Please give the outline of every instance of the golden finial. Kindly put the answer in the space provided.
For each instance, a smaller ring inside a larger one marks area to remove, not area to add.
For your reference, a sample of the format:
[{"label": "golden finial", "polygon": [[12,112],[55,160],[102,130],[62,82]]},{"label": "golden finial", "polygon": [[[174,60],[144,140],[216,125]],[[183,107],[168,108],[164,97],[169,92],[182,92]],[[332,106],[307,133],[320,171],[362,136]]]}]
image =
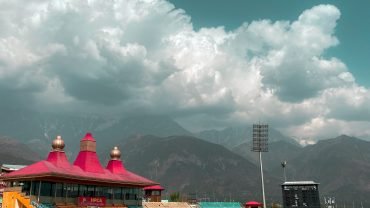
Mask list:
[{"label": "golden finial", "polygon": [[52,143],[52,147],[54,151],[56,150],[63,151],[63,150],[65,146],[65,145],[64,141],[63,141],[61,136],[57,136],[55,140]]},{"label": "golden finial", "polygon": [[110,155],[112,160],[120,160],[121,154],[121,153],[117,146],[116,146],[111,150]]}]

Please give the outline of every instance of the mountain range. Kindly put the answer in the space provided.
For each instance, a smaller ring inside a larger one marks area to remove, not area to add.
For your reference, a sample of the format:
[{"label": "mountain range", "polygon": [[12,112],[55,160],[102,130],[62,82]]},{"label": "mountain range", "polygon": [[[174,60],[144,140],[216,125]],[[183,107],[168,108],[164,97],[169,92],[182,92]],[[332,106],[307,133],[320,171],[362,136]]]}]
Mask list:
[{"label": "mountain range", "polygon": [[26,145],[14,139],[8,137],[0,136],[0,164],[13,164],[28,165],[40,160],[41,157],[36,153],[33,151]]},{"label": "mountain range", "polygon": [[[193,137],[183,136],[175,136],[162,138],[150,136],[132,138],[122,143],[123,157],[126,167],[155,180],[159,181],[168,189],[168,193],[175,191],[186,193],[196,192],[202,197],[210,196],[220,200],[228,199],[227,195],[231,194],[233,198],[240,200],[258,199],[261,197],[259,172],[258,166],[255,161],[244,158],[232,152],[228,149],[220,145],[210,143]],[[320,183],[319,189],[322,197],[328,196],[336,198],[338,203],[349,205],[353,201],[369,206],[370,202],[367,198],[370,192],[370,142],[343,135],[336,138],[321,141],[314,145],[303,147],[298,147],[285,141],[278,141],[271,143],[270,152],[263,153],[267,196],[269,201],[281,201],[281,194],[280,185],[283,181],[283,171],[280,165],[280,161],[287,160],[287,181],[301,180],[305,181],[310,180]],[[252,154],[258,155],[248,149]]]},{"label": "mountain range", "polygon": [[117,145],[120,141],[135,135],[148,135],[148,134],[160,136],[183,135],[189,135],[193,134],[168,117],[157,115],[135,116],[120,118],[104,118],[90,115],[80,116],[51,113],[41,113],[30,111],[10,110],[6,112],[1,112],[0,119],[0,135],[15,138],[32,148],[33,150],[41,155],[47,154],[50,149],[50,143],[57,135],[61,135],[66,145],[69,157],[74,157],[80,148],[77,144],[86,132],[92,132],[96,140],[104,142],[104,145],[98,146],[98,152],[104,152],[109,151],[113,146]]},{"label": "mountain range", "polygon": [[[243,126],[229,127],[221,130],[213,130],[215,129],[203,131],[195,134],[197,137],[213,143],[219,144],[224,146],[230,149],[236,148],[236,147],[246,143],[252,142],[252,125],[247,125]],[[298,146],[300,146],[298,142],[297,142],[292,138],[286,136],[282,134],[278,131],[270,127],[269,130],[269,142],[282,141]]]},{"label": "mountain range", "polygon": [[[191,136],[173,136],[160,138],[153,136],[146,136],[142,137],[137,137],[127,140],[121,144],[123,153],[123,157],[126,167],[156,181],[160,181],[163,186],[166,187],[168,193],[179,191],[182,193],[191,193],[196,194],[202,198],[209,198],[213,200],[223,200],[231,197],[235,200],[255,199],[259,197],[260,189],[259,170],[257,166],[240,156],[233,153],[224,147],[220,145],[210,143]],[[270,198],[277,198],[279,194],[277,180],[275,177],[266,172],[265,177],[265,181],[268,186],[272,187],[268,192]]]},{"label": "mountain range", "polygon": [[319,141],[317,144],[303,148],[299,154],[288,162],[287,174],[288,180],[305,180],[310,179],[320,183],[320,190],[323,195],[335,196],[338,203],[342,204],[346,202],[356,201],[358,205],[361,201],[369,206],[370,200],[366,197],[370,195],[370,142],[351,137],[344,135],[331,139]]},{"label": "mountain range", "polygon": [[[260,180],[257,154],[250,151],[251,145],[251,129],[247,127],[231,127],[221,130],[210,130],[192,134],[170,118],[163,116],[145,116],[115,119],[103,119],[96,117],[84,117],[48,115],[32,115],[25,113],[21,113],[8,119],[0,117],[1,122],[8,121],[8,123],[0,126],[0,135],[8,135],[0,137],[0,163],[29,164],[40,159],[40,155],[45,158],[54,135],[62,134],[66,144],[66,150],[70,158],[78,153],[79,141],[86,131],[92,131],[98,143],[98,150],[104,164],[107,160],[109,151],[113,145],[119,145],[122,151],[123,158],[126,168],[161,183],[167,189],[167,193],[179,191],[184,194],[189,193],[195,194],[201,198],[224,200],[232,198],[244,201],[251,199],[259,200],[260,196]],[[335,196],[340,203],[356,201],[362,202],[364,206],[370,205],[370,201],[366,198],[370,193],[370,142],[343,135],[336,138],[321,141],[313,145],[302,147],[293,139],[282,134],[274,129],[270,128],[269,152],[263,154],[263,158],[266,181],[267,197],[269,201],[281,201],[280,185],[283,181],[283,171],[279,162],[286,160],[288,164],[286,168],[288,180],[313,180],[320,183],[320,190],[321,196]]]},{"label": "mountain range", "polygon": [[[290,143],[286,141],[276,141],[268,143],[269,148],[268,152],[262,154],[263,161],[264,165],[264,169],[270,171],[280,167],[282,161],[289,161],[294,158],[302,151],[303,147]],[[256,165],[259,165],[259,156],[257,152],[251,152],[252,142],[246,142],[233,148],[231,151],[241,156],[250,161]]]}]

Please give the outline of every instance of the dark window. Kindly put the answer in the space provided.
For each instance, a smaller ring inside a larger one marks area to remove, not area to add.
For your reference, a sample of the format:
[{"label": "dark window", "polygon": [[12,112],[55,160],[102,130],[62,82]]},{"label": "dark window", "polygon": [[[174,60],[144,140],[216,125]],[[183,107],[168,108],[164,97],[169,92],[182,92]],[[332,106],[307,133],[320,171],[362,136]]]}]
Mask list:
[{"label": "dark window", "polygon": [[107,199],[113,199],[113,188],[108,188],[108,190],[107,195],[108,195]]},{"label": "dark window", "polygon": [[95,196],[101,197],[99,196],[104,196],[104,192],[103,187],[101,187],[97,186],[95,189]]},{"label": "dark window", "polygon": [[62,183],[57,183],[55,187],[56,189],[56,197],[64,197],[64,188]]},{"label": "dark window", "polygon": [[54,192],[53,189],[52,183],[48,182],[43,182],[41,183],[40,196],[54,196],[54,194],[51,194]]},{"label": "dark window", "polygon": [[114,188],[114,199],[118,200],[123,199],[122,194],[122,189],[120,188]]},{"label": "dark window", "polygon": [[102,193],[104,194],[100,195],[106,197],[106,199],[112,199],[112,194],[113,196],[112,192],[113,194],[113,189],[108,187],[102,187]]},{"label": "dark window", "polygon": [[87,196],[87,186],[85,185],[79,185],[79,196]]},{"label": "dark window", "polygon": [[130,190],[132,189],[126,188],[123,189],[124,195],[124,199],[126,200],[130,200]]},{"label": "dark window", "polygon": [[23,184],[22,187],[22,192],[26,194],[26,195],[30,195],[30,190],[31,186],[30,188],[31,182],[30,181],[27,181],[20,183]]},{"label": "dark window", "polygon": [[32,194],[37,196],[38,195],[39,185],[40,181],[33,181],[32,187],[33,185],[32,190]]},{"label": "dark window", "polygon": [[78,184],[68,184],[68,197],[74,198],[78,196]]},{"label": "dark window", "polygon": [[155,196],[159,196],[160,195],[160,191],[154,190],[156,191],[152,191],[152,195]]},{"label": "dark window", "polygon": [[87,196],[91,197],[95,196],[95,186],[88,186],[87,191]]},{"label": "dark window", "polygon": [[122,190],[124,190],[124,195],[126,200],[134,200],[138,199],[139,189],[130,188],[126,188]]}]

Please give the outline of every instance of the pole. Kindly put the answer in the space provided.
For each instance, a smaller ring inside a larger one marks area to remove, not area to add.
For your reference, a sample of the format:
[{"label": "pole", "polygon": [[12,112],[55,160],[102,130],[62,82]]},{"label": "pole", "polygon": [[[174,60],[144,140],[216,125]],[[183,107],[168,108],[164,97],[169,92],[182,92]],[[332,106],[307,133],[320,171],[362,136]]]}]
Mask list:
[{"label": "pole", "polygon": [[284,182],[288,181],[287,180],[286,175],[286,168],[287,162],[286,161],[282,161],[281,164],[281,165],[283,169],[283,172],[284,176],[283,174],[284,178]]},{"label": "pole", "polygon": [[286,172],[285,168],[287,167],[283,167],[284,175],[284,182],[288,181],[287,180],[286,176]]},{"label": "pole", "polygon": [[68,187],[66,183],[63,183],[63,188],[66,190],[65,195],[65,203],[67,203],[68,193]]},{"label": "pole", "polygon": [[38,193],[37,200],[38,204],[40,201],[40,196],[42,183],[40,179]]},{"label": "pole", "polygon": [[30,190],[30,197],[33,193],[32,194],[33,185],[33,181],[31,179]]},{"label": "pole", "polygon": [[265,194],[264,187],[264,183],[263,172],[262,157],[262,153],[260,150],[259,155],[260,164],[261,180],[262,189],[263,203],[263,208],[266,208]]}]

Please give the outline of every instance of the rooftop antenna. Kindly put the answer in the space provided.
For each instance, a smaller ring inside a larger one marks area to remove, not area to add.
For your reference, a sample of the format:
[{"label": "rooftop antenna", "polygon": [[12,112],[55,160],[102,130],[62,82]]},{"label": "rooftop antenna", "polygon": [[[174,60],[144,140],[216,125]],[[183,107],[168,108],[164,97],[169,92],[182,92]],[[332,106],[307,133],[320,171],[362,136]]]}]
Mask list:
[{"label": "rooftop antenna", "polygon": [[283,174],[284,178],[284,182],[288,181],[287,180],[286,175],[286,169],[287,161],[283,161],[282,160],[281,165],[283,169],[283,172],[284,176]]},{"label": "rooftop antenna", "polygon": [[266,208],[266,204],[264,186],[263,170],[262,157],[262,152],[268,152],[268,125],[266,124],[262,124],[258,123],[260,124],[253,124],[253,144],[252,151],[260,153],[259,154],[260,169],[261,175],[262,197],[263,197],[263,208]]}]

